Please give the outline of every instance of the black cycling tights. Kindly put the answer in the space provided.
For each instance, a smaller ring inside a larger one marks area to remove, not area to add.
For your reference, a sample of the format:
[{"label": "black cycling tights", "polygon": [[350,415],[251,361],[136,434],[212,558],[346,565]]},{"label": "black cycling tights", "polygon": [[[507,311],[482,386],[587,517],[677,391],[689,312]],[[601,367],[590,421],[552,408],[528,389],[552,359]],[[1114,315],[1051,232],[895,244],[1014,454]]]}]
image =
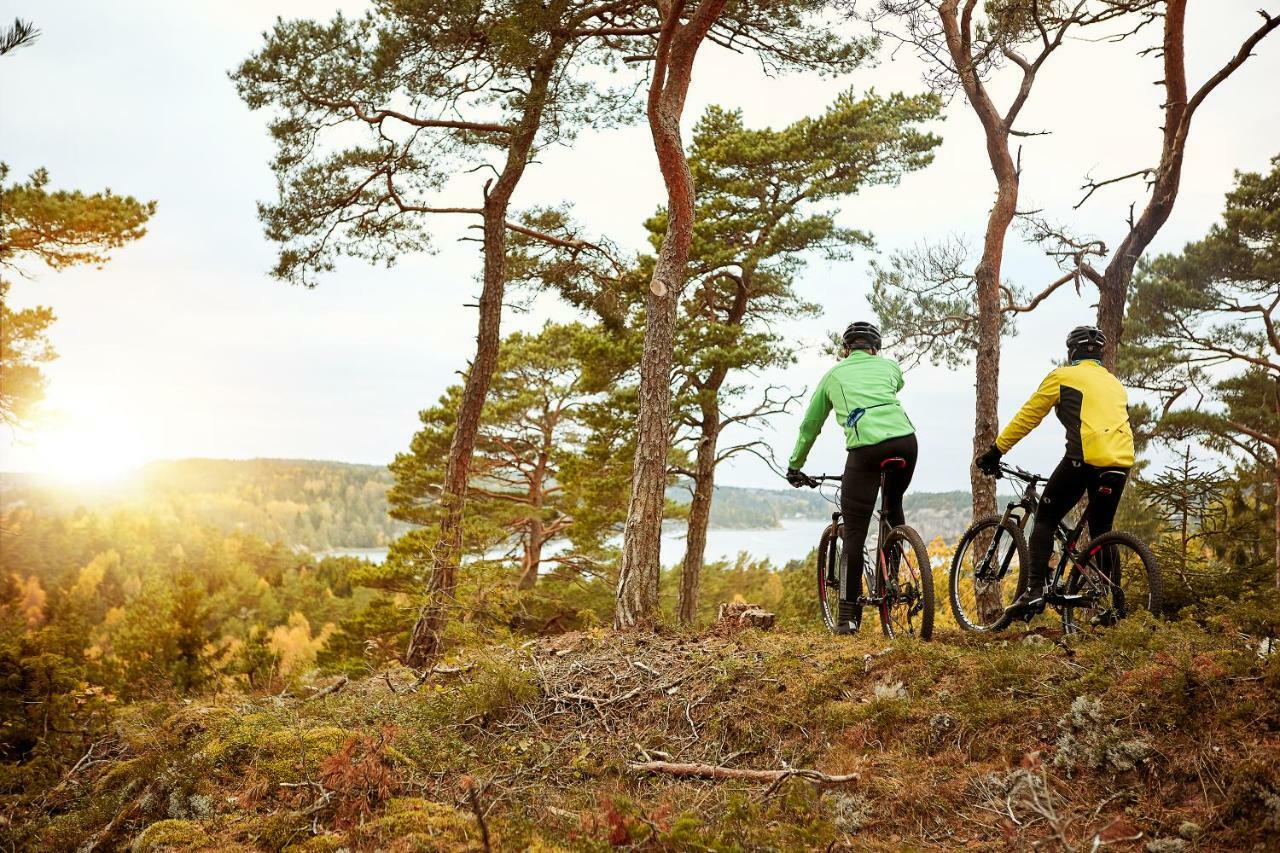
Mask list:
[{"label": "black cycling tights", "polygon": [[1128,474],[1127,468],[1102,468],[1064,458],[1047,481],[1036,515],[1029,546],[1030,557],[1029,588],[1038,593],[1048,579],[1050,557],[1053,549],[1053,534],[1058,525],[1086,492],[1089,496],[1088,515],[1088,536],[1093,538],[1111,530]]},{"label": "black cycling tights", "polygon": [[884,507],[886,518],[892,527],[905,523],[902,500],[912,478],[916,466],[918,450],[916,436],[912,434],[849,450],[842,481],[841,509],[844,519],[844,548],[847,555],[849,576],[846,588],[851,596],[859,595],[864,563],[863,552],[871,518],[875,508],[882,471],[881,464],[886,459],[899,456],[907,461],[906,467],[889,469],[883,472],[885,477]]}]

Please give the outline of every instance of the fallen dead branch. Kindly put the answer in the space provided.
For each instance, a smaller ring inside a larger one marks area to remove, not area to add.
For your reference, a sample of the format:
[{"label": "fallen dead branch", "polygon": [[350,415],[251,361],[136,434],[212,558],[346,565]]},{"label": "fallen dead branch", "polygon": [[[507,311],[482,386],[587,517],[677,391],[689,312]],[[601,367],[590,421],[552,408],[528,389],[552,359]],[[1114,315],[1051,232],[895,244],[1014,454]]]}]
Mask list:
[{"label": "fallen dead branch", "polygon": [[344,675],[337,679],[334,683],[320,690],[308,697],[303,701],[310,701],[334,694],[345,688],[349,682],[349,678]]},{"label": "fallen dead branch", "polygon": [[577,701],[591,704],[597,708],[628,700],[642,693],[642,688],[637,687],[622,694],[611,697],[598,697],[575,692],[570,692],[552,695],[551,698],[557,701]]},{"label": "fallen dead branch", "polygon": [[813,769],[801,768],[763,770],[725,767],[717,765],[690,763],[675,763],[664,761],[628,762],[627,770],[637,773],[658,773],[687,778],[701,778],[723,780],[738,780],[769,783],[775,786],[789,778],[802,778],[820,786],[835,786],[859,781],[859,774],[829,775]]},{"label": "fallen dead branch", "polygon": [[467,664],[455,665],[438,664],[430,668],[420,671],[416,680],[410,685],[409,689],[412,693],[425,684],[432,674],[452,675],[464,673],[473,668],[474,663],[465,663]]}]

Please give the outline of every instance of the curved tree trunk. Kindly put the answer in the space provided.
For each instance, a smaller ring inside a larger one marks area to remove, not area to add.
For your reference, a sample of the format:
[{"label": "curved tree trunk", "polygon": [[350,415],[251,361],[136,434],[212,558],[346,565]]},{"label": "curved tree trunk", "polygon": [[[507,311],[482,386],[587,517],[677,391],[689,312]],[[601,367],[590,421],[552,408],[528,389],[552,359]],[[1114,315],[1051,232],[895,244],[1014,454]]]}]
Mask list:
[{"label": "curved tree trunk", "polygon": [[660,543],[670,442],[671,373],[677,303],[686,281],[687,262],[693,235],[694,188],[681,137],[680,124],[696,51],[728,0],[702,0],[683,25],[679,19],[684,4],[663,5],[664,21],[657,48],[647,107],[651,133],[668,196],[668,224],[646,296],[645,338],[640,371],[639,413],[631,498],[625,528],[616,595],[615,628],[627,628],[654,620],[659,609]]},{"label": "curved tree trunk", "polygon": [[718,434],[718,411],[710,420],[705,415],[702,434],[697,447],[693,494],[690,506],[686,538],[686,549],[681,572],[678,602],[678,618],[681,624],[693,625],[697,615],[701,575],[705,559],[705,548],[714,488]]},{"label": "curved tree trunk", "polygon": [[1177,196],[1190,118],[1188,108],[1184,50],[1184,25],[1187,0],[1169,0],[1164,16],[1163,54],[1165,99],[1163,137],[1161,157],[1152,182],[1152,196],[1137,220],[1131,220],[1130,228],[1105,270],[1100,284],[1097,323],[1107,339],[1102,361],[1110,369],[1114,369],[1119,345],[1123,334],[1123,323],[1129,285],[1138,259],[1170,216]]},{"label": "curved tree trunk", "polygon": [[[729,372],[727,366],[719,365],[705,377],[699,387],[701,394],[701,430],[696,452],[696,465],[694,473],[694,489],[687,528],[685,557],[682,564],[678,603],[678,618],[681,624],[691,625],[696,619],[702,569],[704,564],[707,533],[712,502],[714,498],[715,470],[720,461],[718,454],[718,440],[722,426],[719,396]],[[741,276],[728,276],[736,285],[734,298],[725,317],[726,326],[742,328],[757,262],[753,257],[743,264]]]},{"label": "curved tree trunk", "polygon": [[[540,517],[536,515],[529,524],[527,532],[528,537],[525,547],[523,570],[518,585],[518,589],[525,590],[532,589],[537,583],[541,561],[541,557],[544,540],[544,526]],[[540,507],[534,507],[532,512],[536,513],[540,511]]]},{"label": "curved tree trunk", "polygon": [[1113,370],[1124,327],[1123,322],[1130,282],[1136,263],[1171,215],[1179,190],[1181,171],[1194,113],[1209,95],[1247,61],[1258,44],[1280,26],[1280,17],[1263,14],[1264,22],[1244,40],[1238,52],[1192,94],[1188,89],[1185,58],[1185,20],[1187,0],[1168,0],[1163,16],[1163,42],[1161,52],[1163,62],[1164,112],[1162,148],[1158,165],[1151,175],[1151,196],[1139,217],[1130,219],[1130,228],[1102,275],[1090,275],[1100,289],[1097,323],[1108,338],[1102,361]]},{"label": "curved tree trunk", "polygon": [[475,357],[468,372],[448,456],[440,501],[443,512],[439,538],[432,552],[432,564],[423,605],[413,629],[404,663],[413,668],[426,668],[439,652],[442,633],[456,586],[456,573],[462,557],[462,526],[471,461],[474,450],[482,411],[497,363],[503,295],[505,290],[506,214],[510,193],[509,189],[504,198],[493,193],[487,198],[484,211],[484,278],[479,304],[480,314]]},{"label": "curved tree trunk", "polygon": [[1275,565],[1275,586],[1280,591],[1280,447],[1276,451],[1276,461],[1274,469],[1274,480],[1273,484],[1275,501],[1274,516],[1274,527],[1275,545],[1274,549]]},{"label": "curved tree trunk", "polygon": [[[1004,238],[1013,217],[1018,193],[1017,175],[1009,161],[1007,178],[1002,180],[996,203],[990,214],[983,255],[976,271],[979,340],[975,356],[975,409],[973,451],[975,458],[993,445],[998,433],[998,399],[1001,340],[1000,272]],[[970,471],[974,518],[994,514],[996,510],[995,480],[971,464]],[[1004,605],[997,589],[977,589],[977,602],[980,619],[992,621]],[[990,542],[982,541],[977,543],[982,553]],[[997,167],[997,175],[1000,180],[1001,170]],[[1006,159],[1008,149],[1002,146]]]},{"label": "curved tree trunk", "polygon": [[[1009,120],[1001,116],[991,100],[977,71],[971,54],[970,7],[960,16],[957,0],[946,0],[939,9],[948,48],[967,98],[983,127],[989,161],[997,183],[997,196],[989,215],[981,258],[975,272],[978,336],[975,358],[975,413],[973,448],[975,457],[989,448],[995,441],[998,431],[998,390],[1002,326],[1001,279],[1004,239],[1016,213],[1020,178],[1017,165],[1009,150]],[[974,518],[995,513],[995,481],[971,466],[970,471]],[[979,590],[978,597],[979,616],[985,620],[993,617],[1003,605],[997,590]],[[979,542],[978,546],[984,551],[989,542]],[[1030,77],[1023,86],[1030,87]]]},{"label": "curved tree trunk", "polygon": [[679,254],[670,227],[654,272],[654,282],[646,297],[647,312],[639,391],[639,416],[631,495],[626,523],[616,596],[615,627],[631,627],[651,620],[656,616],[659,602],[660,560],[660,542],[667,478],[667,460],[670,444],[671,374],[677,294],[670,289],[678,281],[682,287],[688,252],[688,240]]},{"label": "curved tree trunk", "polygon": [[440,502],[443,512],[423,604],[413,628],[403,662],[409,667],[424,668],[439,654],[443,629],[454,601],[457,571],[462,555],[462,525],[471,463],[481,415],[498,359],[502,305],[506,278],[507,215],[510,201],[526,167],[548,95],[549,83],[563,45],[556,41],[534,68],[523,118],[508,147],[504,169],[485,197],[483,211],[483,283],[480,298],[476,353],[467,376],[448,455]]}]

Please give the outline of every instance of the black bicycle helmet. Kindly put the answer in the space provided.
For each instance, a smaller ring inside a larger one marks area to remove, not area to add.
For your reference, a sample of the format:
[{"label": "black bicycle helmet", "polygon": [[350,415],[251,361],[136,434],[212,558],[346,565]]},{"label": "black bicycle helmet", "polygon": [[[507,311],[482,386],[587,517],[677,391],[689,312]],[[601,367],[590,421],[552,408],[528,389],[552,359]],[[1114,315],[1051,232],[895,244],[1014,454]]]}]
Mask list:
[{"label": "black bicycle helmet", "polygon": [[1071,330],[1067,337],[1066,342],[1069,358],[1076,359],[1081,353],[1100,354],[1106,343],[1106,336],[1097,326],[1080,326]]},{"label": "black bicycle helmet", "polygon": [[880,350],[882,341],[880,330],[874,324],[863,321],[859,321],[850,324],[844,332],[842,338],[844,346],[850,349],[861,349]]}]

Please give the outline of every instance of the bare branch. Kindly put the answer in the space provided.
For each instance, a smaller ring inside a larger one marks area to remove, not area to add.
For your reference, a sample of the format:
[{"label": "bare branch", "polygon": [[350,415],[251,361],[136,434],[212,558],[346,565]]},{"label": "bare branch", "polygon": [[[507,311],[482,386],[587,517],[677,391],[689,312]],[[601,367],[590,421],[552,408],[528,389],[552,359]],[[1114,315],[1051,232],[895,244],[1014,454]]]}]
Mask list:
[{"label": "bare branch", "polygon": [[311,104],[335,110],[348,109],[354,117],[371,125],[381,126],[384,121],[391,118],[418,128],[439,128],[501,133],[511,133],[515,130],[514,126],[490,122],[479,122],[444,119],[425,119],[412,116],[393,110],[381,109],[371,113],[366,112],[351,99],[341,100],[333,100],[302,92],[302,97]]},{"label": "bare branch", "polygon": [[1127,174],[1101,181],[1095,181],[1087,178],[1079,189],[1088,191],[1072,208],[1078,210],[1095,192],[1103,187],[1137,177],[1150,177],[1155,171],[1150,168],[1145,168]]},{"label": "bare branch", "polygon": [[1261,9],[1259,13],[1265,22],[1245,40],[1236,54],[1198,89],[1188,102],[1185,121],[1189,120],[1190,116],[1212,91],[1246,61],[1251,55],[1254,47],[1280,24],[1280,16],[1273,16]]}]

